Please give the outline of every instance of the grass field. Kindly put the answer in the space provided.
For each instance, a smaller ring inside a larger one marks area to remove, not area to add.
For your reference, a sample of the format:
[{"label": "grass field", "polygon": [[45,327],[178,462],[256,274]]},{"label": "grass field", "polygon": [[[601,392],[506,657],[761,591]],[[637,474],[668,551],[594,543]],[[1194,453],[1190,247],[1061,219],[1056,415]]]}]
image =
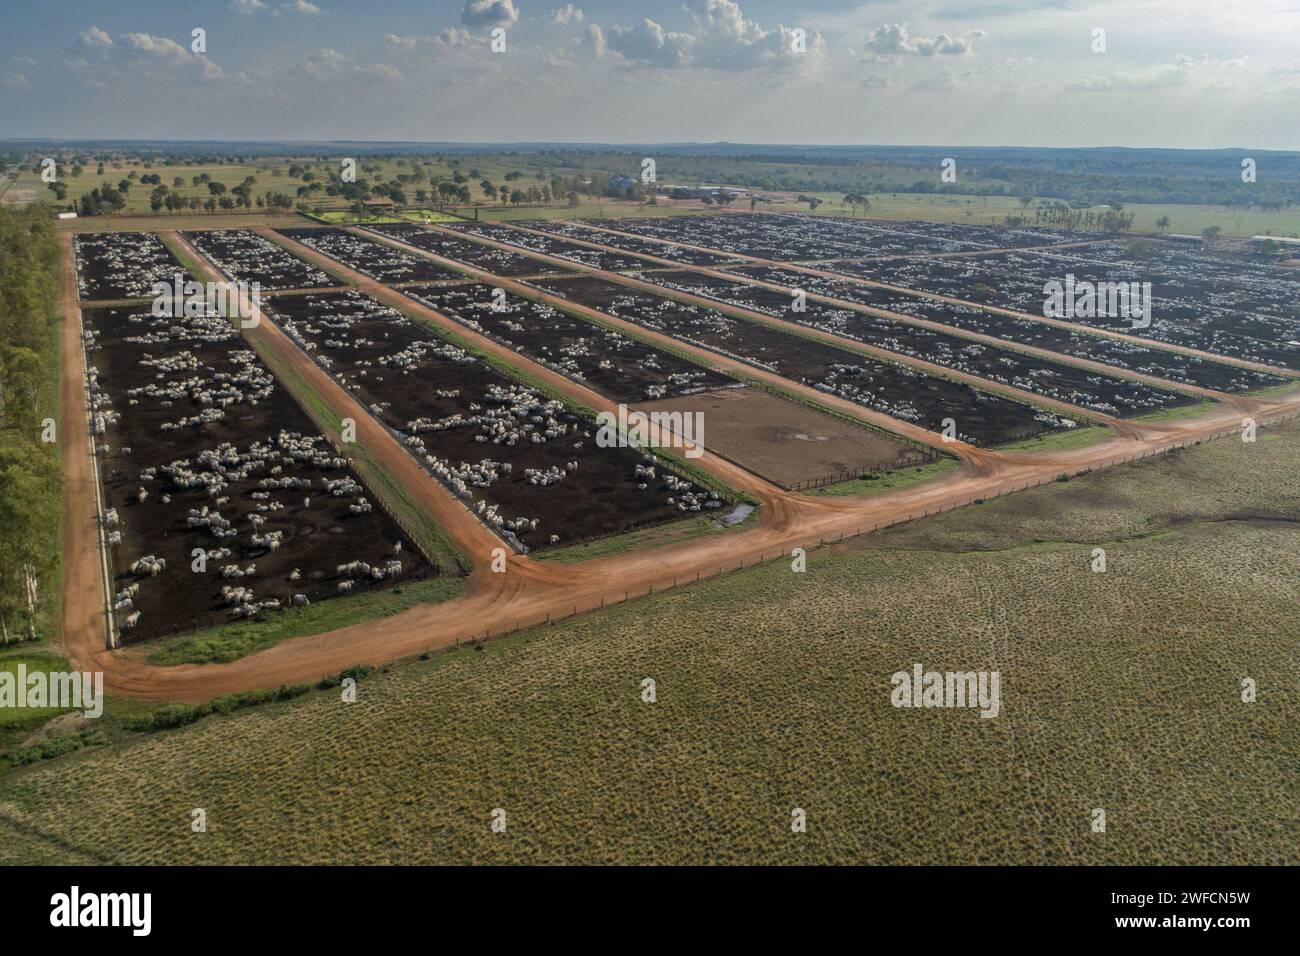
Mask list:
[{"label": "grass field", "polygon": [[[1219,226],[1224,236],[1244,237],[1259,234],[1282,236],[1300,236],[1300,207],[1271,212],[1255,209],[1224,208],[1220,206],[1174,204],[1125,204],[1125,211],[1136,213],[1132,232],[1159,232],[1156,221],[1165,216],[1170,220],[1168,233],[1198,235],[1208,227]],[[1001,223],[1007,216],[1026,216],[1025,210],[1017,197],[987,196],[958,196],[935,194],[871,193],[869,210],[858,209],[857,218],[912,219],[979,224]],[[849,216],[853,212],[841,203],[844,195],[837,193],[818,193],[825,202],[814,211],[816,215]],[[780,211],[781,207],[760,204],[759,208]],[[1035,217],[1031,206],[1026,219],[1032,224]],[[792,207],[807,213],[807,204]],[[1100,212],[1107,207],[1099,205],[1091,208]]]},{"label": "grass field", "polygon": [[[656,206],[580,196],[581,204],[571,208],[560,195],[549,205],[500,206],[500,198],[490,198],[481,184],[485,179],[500,187],[523,190],[548,185],[552,178],[585,178],[591,170],[570,164],[578,157],[487,154],[455,157],[433,155],[405,158],[358,157],[358,179],[394,181],[399,174],[409,177],[403,187],[411,208],[422,204],[415,191],[430,192],[423,204],[436,203],[431,176],[449,180],[459,175],[482,219],[663,215],[703,211],[698,202],[671,203],[664,199]],[[328,215],[345,212],[350,202],[319,190],[299,198],[297,191],[306,181],[289,173],[293,164],[301,167],[320,184],[339,171],[339,158],[271,157],[234,164],[150,165],[141,160],[106,163],[102,176],[93,161],[75,177],[67,160],[59,168],[59,180],[68,186],[69,200],[105,184],[115,186],[134,172],[137,176],[128,192],[125,213],[148,214],[153,186],[137,182],[140,175],[157,172],[168,189],[185,198],[208,199],[207,183],[193,184],[194,177],[205,175],[231,189],[252,175],[251,195],[255,201],[277,191]],[[999,223],[1007,216],[1025,214],[1018,196],[972,196],[887,192],[891,188],[918,180],[918,167],[888,163],[871,167],[877,178],[869,212],[872,217],[980,223]],[[834,173],[833,168],[791,160],[740,158],[661,157],[660,183],[749,183],[779,201],[759,204],[759,210],[808,211],[795,194],[772,188],[770,183],[787,179],[816,181]],[[1136,213],[1134,232],[1157,232],[1156,220],[1167,216],[1170,232],[1193,234],[1217,225],[1225,236],[1300,235],[1300,207],[1278,211],[1172,204],[1127,204],[1126,210]],[[4,199],[54,197],[36,173],[27,167],[18,172]],[[595,154],[583,158],[595,170],[636,176],[639,166],[634,156]],[[806,187],[803,193],[822,199],[817,215],[846,215],[842,192],[822,192]],[[980,187],[1013,185],[995,178],[979,177]],[[186,218],[205,219],[210,213],[184,212]],[[731,208],[747,208],[748,200],[740,199]],[[460,214],[474,216],[473,208],[461,206]]]},{"label": "grass field", "polygon": [[[14,644],[0,650],[0,671],[15,675],[12,679],[16,680],[19,666],[24,664],[28,673],[57,671],[66,672],[71,670],[67,660],[50,652],[42,645]],[[0,707],[0,750],[12,744],[53,717],[63,712],[57,708],[41,708],[37,709]]]},{"label": "grass field", "polygon": [[[376,673],[362,683],[354,705],[328,690],[12,770],[0,784],[0,853],[4,861],[97,859],[121,862],[519,862],[1298,863],[1300,674],[1291,637],[1300,627],[1294,556],[1299,545],[1300,479],[1293,466],[1300,424],[1263,432],[1257,445],[1223,441],[998,499],[815,552],[802,576],[781,561],[487,645]],[[890,675],[915,663],[938,669],[996,669],[1002,674],[1002,712],[989,721],[968,710],[899,710],[889,706]],[[207,810],[208,833],[191,834],[189,812]],[[1241,679],[1258,680],[1259,702],[1241,702]],[[1093,547],[1108,551],[1107,573],[1088,570]],[[807,810],[808,833],[791,833],[791,810]],[[1107,810],[1107,833],[1091,833],[1092,809]],[[495,807],[507,811],[507,833],[488,828]],[[640,699],[645,677],[656,680],[656,703]],[[86,793],[98,794],[98,813],[84,813]]]}]

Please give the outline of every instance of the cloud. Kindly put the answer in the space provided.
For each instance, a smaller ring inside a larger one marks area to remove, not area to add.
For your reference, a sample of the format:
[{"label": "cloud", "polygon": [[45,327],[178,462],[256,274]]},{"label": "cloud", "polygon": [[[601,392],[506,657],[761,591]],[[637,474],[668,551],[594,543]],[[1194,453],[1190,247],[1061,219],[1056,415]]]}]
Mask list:
[{"label": "cloud", "polygon": [[597,59],[604,58],[608,51],[607,40],[601,27],[594,23],[588,25],[582,40],[583,47],[588,48]]},{"label": "cloud", "polygon": [[406,50],[413,50],[421,46],[430,46],[440,50],[446,51],[458,48],[467,48],[484,45],[486,41],[481,37],[476,37],[466,30],[454,27],[445,29],[434,35],[406,36],[391,34],[386,35],[385,39],[388,44]]},{"label": "cloud", "polygon": [[269,9],[268,4],[261,0],[232,0],[227,7],[233,12],[240,15],[251,15]]},{"label": "cloud", "polygon": [[580,23],[586,18],[583,10],[574,6],[572,3],[567,3],[562,7],[551,11],[550,18],[554,23],[561,24],[567,24],[571,22]]},{"label": "cloud", "polygon": [[328,79],[340,76],[348,67],[351,63],[351,59],[333,48],[323,48],[311,54],[301,63],[296,67],[297,71],[307,76],[320,79]]},{"label": "cloud", "polygon": [[0,83],[5,89],[15,91],[23,91],[30,90],[31,86],[24,74],[20,73],[12,73],[4,76]]},{"label": "cloud", "polygon": [[[1080,77],[1066,84],[1067,91],[1084,93],[1097,92],[1141,92],[1175,88],[1188,85],[1198,71],[1204,71],[1216,69],[1239,70],[1243,63],[1239,60],[1212,60],[1205,54],[1199,57],[1180,55],[1171,63],[1162,64],[1143,70]],[[1214,77],[1201,74],[1201,85],[1228,86],[1227,78],[1219,77],[1217,84]]]},{"label": "cloud", "polygon": [[967,55],[972,53],[974,40],[988,36],[983,30],[975,30],[964,36],[953,37],[945,33],[940,33],[932,37],[914,36],[909,33],[909,24],[905,23],[885,23],[869,32],[861,60],[865,62],[898,62],[903,55],[933,56],[938,55]]},{"label": "cloud", "polygon": [[386,64],[376,63],[355,67],[355,73],[361,77],[386,82],[402,82],[406,79],[399,70]]},{"label": "cloud", "polygon": [[93,24],[90,28],[80,34],[80,41],[83,46],[90,48],[111,48],[114,44],[112,38],[107,32],[95,26]]},{"label": "cloud", "polygon": [[866,89],[880,89],[887,88],[892,84],[888,77],[877,75],[870,75],[860,80],[859,87]]},{"label": "cloud", "polygon": [[191,52],[170,38],[154,36],[146,33],[128,33],[120,37],[133,48],[173,63],[180,63],[189,62],[192,58]]},{"label": "cloud", "polygon": [[489,26],[494,27],[511,27],[518,22],[519,14],[512,0],[466,0],[461,19],[465,25],[473,27]]},{"label": "cloud", "polygon": [[950,69],[945,68],[935,75],[925,77],[912,83],[910,88],[915,91],[926,92],[950,92],[957,87],[957,74]]},{"label": "cloud", "polygon": [[825,45],[820,31],[805,32],[802,53],[794,50],[794,29],[779,25],[774,30],[765,30],[756,22],[745,17],[738,3],[733,0],[689,0],[687,6],[694,16],[698,39],[695,55],[697,65],[727,70],[744,70],[760,68],[807,68],[816,64],[824,54]]},{"label": "cloud", "polygon": [[659,66],[688,66],[690,59],[689,49],[695,38],[688,34],[667,31],[658,23],[647,18],[635,27],[614,26],[606,37],[608,48],[635,63]]},{"label": "cloud", "polygon": [[308,0],[293,0],[293,2],[284,5],[284,9],[294,13],[309,15],[318,15],[323,13],[321,8]]},{"label": "cloud", "polygon": [[220,66],[206,55],[195,54],[174,40],[145,33],[128,33],[120,35],[118,39],[125,45],[122,49],[129,48],[143,53],[155,63],[160,62],[169,66],[183,67],[188,66],[195,67],[202,78],[207,80],[230,79],[246,79],[240,73],[232,77],[226,75]]},{"label": "cloud", "polygon": [[693,14],[693,32],[672,32],[648,17],[632,27],[614,26],[606,33],[594,24],[590,26],[583,44],[597,51],[606,48],[631,65],[650,67],[690,67],[734,71],[758,69],[807,69],[819,64],[826,50],[820,30],[804,34],[802,50],[795,51],[795,30],[781,25],[770,31],[744,16],[740,6],[732,0],[687,0],[686,9]]},{"label": "cloud", "polygon": [[393,82],[401,82],[406,79],[399,70],[386,64],[376,63],[364,65],[357,64],[348,56],[332,48],[322,48],[311,54],[303,61],[293,67],[292,72],[301,77],[324,82],[349,78],[372,81]]}]

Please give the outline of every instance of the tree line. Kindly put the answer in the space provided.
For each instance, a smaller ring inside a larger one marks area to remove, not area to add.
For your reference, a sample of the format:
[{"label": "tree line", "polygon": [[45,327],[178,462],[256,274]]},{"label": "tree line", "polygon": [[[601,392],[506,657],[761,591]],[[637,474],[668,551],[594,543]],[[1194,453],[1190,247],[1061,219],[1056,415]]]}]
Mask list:
[{"label": "tree line", "polygon": [[22,208],[0,207],[0,641],[40,637],[38,629],[58,569],[62,473],[54,438],[54,422],[58,413],[58,308],[60,251],[48,206],[39,202]]}]

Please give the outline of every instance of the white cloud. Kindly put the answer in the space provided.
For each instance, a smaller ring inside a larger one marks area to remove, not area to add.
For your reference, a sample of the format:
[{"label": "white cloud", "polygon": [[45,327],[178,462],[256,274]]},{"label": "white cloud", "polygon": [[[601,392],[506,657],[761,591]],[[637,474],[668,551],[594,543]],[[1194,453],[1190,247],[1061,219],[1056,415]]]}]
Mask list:
[{"label": "white cloud", "polygon": [[478,37],[463,29],[454,27],[444,29],[435,35],[407,36],[389,34],[384,38],[388,44],[402,49],[411,50],[421,46],[430,46],[444,51],[459,48],[467,48],[485,45],[486,41],[483,37]]},{"label": "white cloud", "polygon": [[891,84],[890,80],[887,76],[873,75],[869,75],[860,81],[859,86],[865,89],[879,89],[888,88]]},{"label": "white cloud", "polygon": [[945,33],[940,33],[932,37],[910,35],[908,23],[885,23],[869,32],[862,56],[863,62],[896,62],[904,55],[932,56],[937,55],[966,55],[972,53],[974,40],[988,36],[983,30],[975,30],[964,36],[953,37]]},{"label": "white cloud", "polygon": [[608,51],[607,40],[601,27],[594,23],[588,25],[581,44],[590,50],[597,59],[604,58]]},{"label": "white cloud", "polygon": [[562,7],[551,11],[550,17],[552,21],[558,24],[567,24],[571,22],[580,23],[586,18],[583,10],[574,6],[572,3],[567,3]]},{"label": "white cloud", "polygon": [[121,36],[131,47],[173,63],[180,63],[189,62],[192,58],[191,52],[172,39],[143,33],[129,33]]},{"label": "white cloud", "polygon": [[112,38],[107,32],[93,25],[80,34],[80,40],[82,45],[89,48],[108,48],[114,45]]},{"label": "white cloud", "polygon": [[759,68],[807,69],[817,65],[826,50],[821,31],[805,32],[803,52],[795,53],[793,29],[780,25],[772,30],[766,30],[753,20],[746,19],[738,3],[733,0],[688,0],[688,9],[694,14],[698,40],[695,52],[696,65],[727,70],[745,70]]},{"label": "white cloud", "polygon": [[358,66],[355,71],[358,75],[364,78],[389,82],[403,82],[405,78],[399,70],[386,64],[375,63],[363,66]]},{"label": "white cloud", "polygon": [[228,6],[230,10],[239,15],[251,15],[269,9],[268,4],[261,0],[231,0]]},{"label": "white cloud", "polygon": [[1195,78],[1200,86],[1230,86],[1228,78],[1220,75],[1223,71],[1238,72],[1243,66],[1242,60],[1214,60],[1203,53],[1200,57],[1177,55],[1172,63],[1161,64],[1143,70],[1094,75],[1080,77],[1066,84],[1066,91],[1085,93],[1100,92],[1141,92],[1176,88],[1189,85]]},{"label": "white cloud", "polygon": [[293,0],[293,2],[285,4],[284,9],[294,13],[309,15],[318,15],[323,12],[321,8],[308,0]]},{"label": "white cloud", "polygon": [[672,32],[648,17],[633,27],[614,26],[606,34],[593,24],[589,29],[585,45],[600,50],[601,37],[608,49],[632,65],[652,67],[691,67],[733,71],[757,69],[811,69],[820,63],[825,51],[825,42],[819,30],[805,34],[803,51],[795,52],[793,29],[781,25],[770,31],[744,16],[740,6],[732,0],[688,0],[686,7],[693,15],[693,32]]},{"label": "white cloud", "polygon": [[949,92],[957,88],[957,75],[950,69],[944,69],[934,75],[925,77],[912,83],[910,88],[917,91],[928,92]]},{"label": "white cloud", "polygon": [[690,60],[689,49],[694,42],[694,37],[688,34],[667,31],[658,23],[647,18],[635,27],[614,26],[606,37],[608,48],[635,63],[659,66],[687,66]]},{"label": "white cloud", "polygon": [[465,25],[476,27],[486,26],[499,27],[510,27],[519,21],[519,13],[512,0],[466,0],[461,19]]},{"label": "white cloud", "polygon": [[372,81],[401,82],[406,78],[399,70],[386,64],[376,63],[361,65],[355,63],[352,58],[332,48],[322,48],[313,53],[293,68],[293,72],[301,76],[324,82],[348,78],[353,78]]},{"label": "white cloud", "polygon": [[311,54],[296,68],[299,72],[311,77],[321,79],[328,79],[340,76],[351,64],[351,59],[333,48],[322,48]]},{"label": "white cloud", "polygon": [[0,83],[5,89],[15,91],[25,91],[31,88],[30,83],[23,73],[12,73],[4,76]]}]

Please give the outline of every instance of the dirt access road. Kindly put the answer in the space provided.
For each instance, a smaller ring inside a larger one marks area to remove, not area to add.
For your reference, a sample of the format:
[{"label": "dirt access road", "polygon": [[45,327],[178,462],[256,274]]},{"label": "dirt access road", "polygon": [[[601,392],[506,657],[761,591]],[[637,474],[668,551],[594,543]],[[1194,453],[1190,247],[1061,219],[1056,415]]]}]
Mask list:
[{"label": "dirt access road", "polygon": [[[506,573],[493,574],[483,566],[497,540],[414,461],[376,421],[268,320],[244,332],[252,345],[294,370],[339,417],[353,417],[366,451],[400,480],[406,493],[430,511],[470,557],[473,567],[467,592],[455,599],[324,633],[285,640],[268,649],[227,664],[160,666],[147,663],[148,648],[105,650],[97,563],[93,486],[80,364],[80,319],[74,295],[65,285],[63,400],[61,437],[70,484],[65,499],[64,643],[68,657],[80,669],[103,671],[109,692],[146,700],[203,701],[222,694],[312,680],[355,664],[379,664],[463,641],[527,627],[787,555],[793,547],[815,548],[821,544],[1053,480],[1060,475],[1109,466],[1239,428],[1243,411],[1220,405],[1200,417],[1149,427],[1141,437],[1120,437],[1068,451],[1027,455],[968,449],[963,467],[938,479],[899,491],[862,498],[808,498],[782,490],[707,453],[696,462],[761,503],[759,519],[749,529],[560,566],[512,555]],[[1249,410],[1261,425],[1300,413],[1299,391],[1252,402]],[[353,273],[363,291],[392,293],[379,284]],[[220,275],[195,252],[209,279]]]}]

